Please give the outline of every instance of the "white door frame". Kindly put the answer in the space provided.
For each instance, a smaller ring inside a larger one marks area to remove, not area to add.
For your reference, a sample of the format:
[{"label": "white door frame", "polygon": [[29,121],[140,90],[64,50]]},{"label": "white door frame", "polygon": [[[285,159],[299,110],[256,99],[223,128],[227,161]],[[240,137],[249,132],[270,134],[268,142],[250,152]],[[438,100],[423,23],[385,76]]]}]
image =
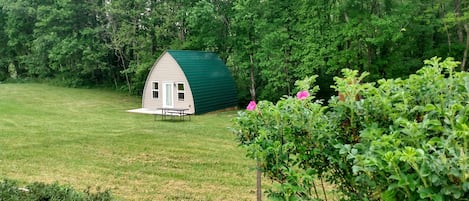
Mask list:
[{"label": "white door frame", "polygon": [[163,82],[163,92],[162,96],[163,102],[163,107],[166,108],[173,108],[174,106],[174,91],[173,82]]}]

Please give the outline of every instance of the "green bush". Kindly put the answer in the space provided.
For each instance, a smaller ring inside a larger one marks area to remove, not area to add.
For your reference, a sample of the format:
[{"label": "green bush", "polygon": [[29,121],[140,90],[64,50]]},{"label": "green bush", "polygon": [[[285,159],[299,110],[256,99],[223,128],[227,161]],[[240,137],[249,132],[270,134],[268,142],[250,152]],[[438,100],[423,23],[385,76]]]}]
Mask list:
[{"label": "green bush", "polygon": [[76,191],[71,187],[67,186],[63,186],[56,183],[50,184],[46,184],[37,182],[29,184],[24,187],[19,187],[16,181],[4,179],[0,184],[0,200],[11,201],[109,201],[114,200],[110,192],[106,191],[93,193],[88,189],[82,192]]},{"label": "green bush", "polygon": [[308,92],[314,95],[318,88],[309,89],[309,85],[314,82],[315,76],[297,83],[299,93],[297,97],[286,97],[275,103],[261,101],[253,111],[241,111],[235,121],[234,130],[241,145],[247,148],[249,157],[259,160],[263,173],[274,181],[273,189],[269,189],[269,197],[276,200],[320,200],[317,181],[325,179],[338,187],[344,200],[469,200],[469,73],[453,71],[458,63],[449,58],[442,62],[437,57],[425,61],[426,66],[407,79],[380,80],[376,83],[361,83],[367,73],[360,74],[347,68],[343,70],[344,78],[335,78],[335,88],[342,97],[331,97],[326,107],[312,96],[305,98],[299,95]]}]

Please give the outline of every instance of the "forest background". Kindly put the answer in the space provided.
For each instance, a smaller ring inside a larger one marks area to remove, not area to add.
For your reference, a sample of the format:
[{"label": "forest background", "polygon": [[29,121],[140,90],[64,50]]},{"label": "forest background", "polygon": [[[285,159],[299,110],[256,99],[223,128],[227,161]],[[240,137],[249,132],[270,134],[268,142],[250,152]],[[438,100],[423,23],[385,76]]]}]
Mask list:
[{"label": "forest background", "polygon": [[341,69],[347,68],[370,72],[366,81],[373,81],[382,78],[404,77],[418,70],[423,64],[423,60],[436,56],[453,58],[462,62],[458,70],[467,71],[467,57],[469,46],[469,0],[296,0],[292,1],[276,0],[54,0],[0,0],[0,81],[29,80],[46,80],[58,84],[73,87],[112,87],[133,94],[141,94],[145,80],[150,68],[162,52],[168,49],[184,49],[210,51],[218,53],[231,70],[239,89],[240,104],[247,103],[249,99],[277,100],[284,95],[292,95],[295,81],[314,74],[319,75],[318,82],[320,87],[319,98],[328,98],[334,91],[329,87],[333,81],[332,77],[340,74]]}]

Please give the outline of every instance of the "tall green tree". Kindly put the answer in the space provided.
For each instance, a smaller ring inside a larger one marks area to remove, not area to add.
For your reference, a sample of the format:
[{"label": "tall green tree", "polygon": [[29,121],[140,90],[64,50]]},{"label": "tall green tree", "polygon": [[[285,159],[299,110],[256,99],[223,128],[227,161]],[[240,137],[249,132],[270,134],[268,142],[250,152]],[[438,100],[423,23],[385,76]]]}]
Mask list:
[{"label": "tall green tree", "polygon": [[[132,90],[131,76],[134,70],[129,68],[129,64],[133,60],[134,52],[137,48],[137,29],[141,28],[145,25],[141,25],[140,20],[139,22],[141,12],[145,16],[145,6],[141,6],[143,1],[106,1],[104,9],[105,17],[102,22],[105,33],[105,39],[107,48],[113,52],[115,61],[110,61],[116,69],[114,70],[123,74],[125,78],[125,81],[129,94]],[[114,79],[117,86],[117,75],[114,75]]]},{"label": "tall green tree", "polygon": [[4,33],[7,38],[7,45],[3,47],[5,55],[1,54],[6,58],[2,60],[6,61],[8,66],[13,69],[21,76],[27,77],[30,76],[35,76],[38,74],[48,73],[46,72],[39,72],[40,70],[36,69],[34,63],[34,58],[31,57],[32,42],[34,39],[33,34],[34,28],[34,24],[36,21],[36,13],[37,1],[31,0],[1,0],[0,3],[5,20],[3,26]]},{"label": "tall green tree", "polygon": [[[444,15],[443,19],[444,25],[445,25],[444,30],[447,32],[448,46],[452,45],[453,41],[463,49],[462,57],[460,66],[461,72],[466,70],[468,56],[469,46],[469,4],[467,1],[457,0],[451,0],[453,1],[445,0],[441,0],[439,3],[442,8],[447,8],[443,11],[445,15]],[[456,34],[451,34],[451,32],[456,32]],[[457,39],[452,39],[454,35]],[[456,31],[447,30],[452,29]],[[451,51],[451,49],[448,50]]]},{"label": "tall green tree", "polygon": [[84,0],[63,0],[51,2],[41,2],[37,8],[37,17],[34,31],[33,52],[38,59],[36,68],[50,69],[54,73],[54,77],[58,77],[68,85],[75,86],[95,84],[100,84],[107,81],[105,62],[106,51],[100,36],[100,31],[97,25],[97,16],[103,15],[96,10],[101,6],[99,0],[97,3]]},{"label": "tall green tree", "polygon": [[127,90],[130,92],[135,92],[139,93],[143,87],[146,76],[154,61],[164,50],[171,48],[177,49],[184,48],[187,32],[187,21],[188,9],[193,3],[187,0],[170,1],[166,0],[160,1],[140,0],[136,1],[110,0],[106,2],[103,11],[107,16],[102,20],[102,25],[105,32],[105,39],[107,48],[113,52],[114,58],[111,62],[116,70],[124,76]]},{"label": "tall green tree", "polygon": [[250,100],[256,100],[259,80],[260,69],[258,52],[260,48],[260,42],[263,30],[262,29],[261,13],[263,2],[258,0],[243,0],[235,2],[233,7],[234,11],[234,14],[231,20],[230,27],[230,35],[229,42],[231,47],[230,55],[227,61],[231,69],[238,84],[242,101],[243,102]]},{"label": "tall green tree", "polygon": [[7,48],[8,38],[8,37],[4,29],[5,27],[5,22],[6,18],[5,17],[5,13],[3,9],[0,9],[0,58],[0,81],[2,81],[8,78],[8,67],[9,61],[8,57],[10,57],[9,52],[8,54],[9,49]]},{"label": "tall green tree", "polygon": [[295,12],[298,8],[297,6],[298,2],[292,1],[271,0],[266,2],[267,4],[263,7],[261,29],[264,31],[261,42],[261,51],[259,52],[260,60],[259,64],[262,66],[261,74],[263,89],[259,96],[263,99],[271,98],[276,99],[280,98],[280,94],[292,94],[292,85],[297,78],[292,69],[299,68],[299,63],[296,56],[296,47],[298,47],[298,38],[303,35],[295,30],[298,25],[298,19]]},{"label": "tall green tree", "polygon": [[222,59],[226,60],[227,56],[228,46],[227,42],[229,35],[229,29],[230,23],[229,19],[231,14],[231,1],[216,0],[214,1],[201,0],[199,1],[189,8],[187,18],[187,31],[185,44],[185,48],[190,49],[194,49],[212,51],[220,53]]}]

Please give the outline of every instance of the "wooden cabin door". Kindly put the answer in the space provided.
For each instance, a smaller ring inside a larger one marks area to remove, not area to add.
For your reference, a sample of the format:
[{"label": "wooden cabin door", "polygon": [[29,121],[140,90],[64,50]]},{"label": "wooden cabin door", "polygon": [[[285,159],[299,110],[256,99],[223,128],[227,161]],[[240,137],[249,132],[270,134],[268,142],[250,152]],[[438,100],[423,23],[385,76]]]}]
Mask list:
[{"label": "wooden cabin door", "polygon": [[163,107],[168,108],[172,108],[174,107],[174,103],[173,99],[174,95],[173,90],[173,83],[163,83]]}]

